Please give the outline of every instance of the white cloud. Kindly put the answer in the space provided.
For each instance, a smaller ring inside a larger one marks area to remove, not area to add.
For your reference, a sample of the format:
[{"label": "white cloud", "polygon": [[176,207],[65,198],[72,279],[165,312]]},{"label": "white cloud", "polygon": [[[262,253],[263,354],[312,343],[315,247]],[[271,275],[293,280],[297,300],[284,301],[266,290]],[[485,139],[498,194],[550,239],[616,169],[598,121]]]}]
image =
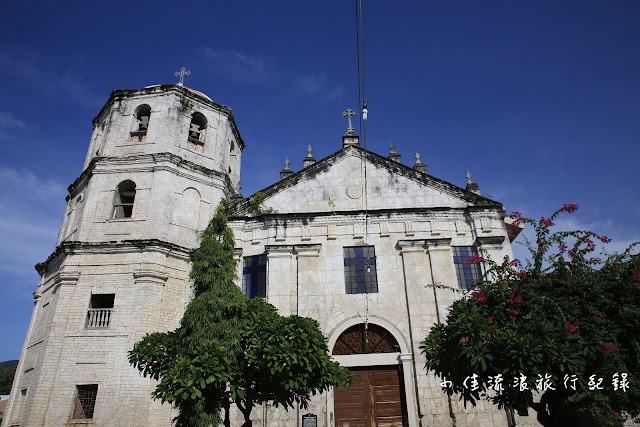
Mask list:
[{"label": "white cloud", "polygon": [[62,214],[64,210],[66,190],[64,186],[59,183],[49,179],[44,179],[31,172],[4,167],[0,167],[0,180],[3,184],[0,188],[0,233],[2,237],[0,245],[0,273],[7,274],[31,280],[37,279],[33,266],[38,262],[44,261],[54,249]]},{"label": "white cloud", "polygon": [[230,49],[221,50],[206,47],[199,50],[202,55],[213,62],[212,69],[212,73],[221,73],[231,80],[238,81],[245,83],[259,83],[268,79],[271,75],[271,59],[265,55],[253,55]]},{"label": "white cloud", "polygon": [[0,112],[0,129],[13,128],[22,128],[26,126],[25,122],[15,117],[12,113],[8,112]]},{"label": "white cloud", "polygon": [[293,78],[293,90],[297,95],[306,96],[317,96],[323,99],[332,99],[341,97],[343,95],[343,91],[342,87],[331,87],[324,75],[316,74],[305,74]]},{"label": "white cloud", "polygon": [[14,76],[15,80],[26,82],[29,87],[43,91],[51,95],[62,96],[72,99],[78,104],[86,108],[94,109],[104,103],[103,96],[98,94],[80,77],[74,74],[73,78],[67,70],[45,70],[37,62],[39,58],[39,52],[15,51],[5,46],[0,46],[0,66]]}]

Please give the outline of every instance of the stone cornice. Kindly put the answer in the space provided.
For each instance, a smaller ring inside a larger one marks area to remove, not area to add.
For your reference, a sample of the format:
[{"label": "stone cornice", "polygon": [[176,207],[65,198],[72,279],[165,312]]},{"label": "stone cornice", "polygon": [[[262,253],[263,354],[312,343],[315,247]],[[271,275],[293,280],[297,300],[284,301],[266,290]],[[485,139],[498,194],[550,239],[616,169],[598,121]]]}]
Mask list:
[{"label": "stone cornice", "polygon": [[140,281],[155,282],[164,285],[167,280],[169,276],[166,272],[159,269],[149,268],[140,268],[133,271],[133,275],[136,282]]},{"label": "stone cornice", "polygon": [[432,251],[433,250],[449,250],[451,246],[451,243],[452,239],[450,238],[434,238],[430,239],[426,239],[426,245],[428,249],[428,250]]},{"label": "stone cornice", "polygon": [[[365,215],[365,210],[350,210],[352,211],[318,212],[274,213],[264,214],[257,216],[242,215],[236,211],[229,216],[229,222],[239,221],[247,223],[251,222],[278,225],[284,221],[294,221],[306,222],[322,217],[325,223],[343,223],[345,218],[351,218],[355,220],[359,217],[361,222]],[[391,219],[397,218],[398,220],[419,218],[427,220],[438,219],[448,219],[448,214],[455,213],[461,221],[468,212],[478,212],[487,210],[487,206],[470,206],[465,208],[445,207],[434,207],[426,208],[422,207],[396,208],[369,210],[366,211],[368,218],[373,221],[380,219],[387,221]]]},{"label": "stone cornice", "polygon": [[77,241],[65,242],[57,246],[53,253],[48,257],[46,261],[36,264],[35,269],[42,276],[57,259],[69,255],[84,253],[119,253],[148,251],[165,253],[168,256],[172,256],[180,259],[189,260],[193,250],[191,249],[156,239],[141,239],[137,240],[112,241],[94,242],[79,242]]},{"label": "stone cornice", "polygon": [[425,239],[417,239],[415,240],[398,240],[397,245],[401,253],[416,252],[424,252],[424,250],[426,243]]},{"label": "stone cornice", "polygon": [[266,245],[265,250],[269,258],[276,257],[284,257],[284,258],[292,256],[294,251],[294,245]]},{"label": "stone cornice", "polygon": [[294,246],[295,251],[299,257],[314,257],[318,256],[322,246],[321,244],[298,244]]},{"label": "stone cornice", "polygon": [[505,239],[505,236],[487,236],[485,237],[477,237],[476,240],[476,245],[480,247],[495,246],[501,247]]},{"label": "stone cornice", "polygon": [[[199,175],[208,178],[216,178],[224,182],[225,191],[229,197],[234,196],[236,192],[227,174],[202,166],[187,160],[177,155],[167,152],[155,153],[105,157],[97,157],[92,160],[82,173],[68,188],[69,195],[67,196],[67,200],[75,196],[84,186],[91,176],[96,173],[109,173],[107,169],[102,169],[102,166],[135,166],[137,171],[143,170],[150,171],[160,170],[160,169],[172,171],[176,169],[165,166],[168,164],[172,164],[189,172],[194,175]],[[163,169],[161,164],[165,164]]]}]

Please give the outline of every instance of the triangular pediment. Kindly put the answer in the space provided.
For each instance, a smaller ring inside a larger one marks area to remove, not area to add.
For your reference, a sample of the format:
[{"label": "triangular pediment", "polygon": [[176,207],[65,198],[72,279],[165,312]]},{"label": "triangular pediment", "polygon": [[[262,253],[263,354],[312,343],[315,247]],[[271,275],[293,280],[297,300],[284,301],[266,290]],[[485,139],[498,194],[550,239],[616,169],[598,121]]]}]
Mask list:
[{"label": "triangular pediment", "polygon": [[[262,208],[271,208],[281,214],[296,213],[329,212],[400,210],[404,209],[459,208],[463,209],[472,206],[500,206],[500,204],[491,200],[361,148],[352,146],[343,149],[262,190],[265,197]],[[246,216],[249,197],[233,205],[233,214]]]}]

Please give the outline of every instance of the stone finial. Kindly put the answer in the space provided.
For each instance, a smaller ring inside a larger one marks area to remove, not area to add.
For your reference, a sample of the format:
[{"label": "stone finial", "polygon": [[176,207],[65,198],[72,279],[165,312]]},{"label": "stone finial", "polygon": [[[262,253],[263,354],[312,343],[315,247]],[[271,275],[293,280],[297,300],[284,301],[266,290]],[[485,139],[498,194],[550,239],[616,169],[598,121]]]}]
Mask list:
[{"label": "stone finial", "polygon": [[307,151],[308,153],[303,162],[303,164],[305,168],[316,163],[316,159],[315,158],[312,154],[313,150],[311,145],[308,145]]},{"label": "stone finial", "polygon": [[477,183],[473,182],[471,172],[468,170],[466,174],[467,181],[466,190],[467,190],[479,195],[481,194],[480,191],[479,186]]},{"label": "stone finial", "polygon": [[413,167],[413,169],[426,174],[427,172],[427,165],[422,162],[421,159],[419,152],[416,152],[415,156],[416,162]]},{"label": "stone finial", "polygon": [[401,155],[398,153],[397,153],[395,149],[396,147],[393,141],[393,139],[390,143],[389,148],[390,146],[390,153],[388,156],[389,159],[396,162],[400,163]]},{"label": "stone finial", "polygon": [[288,157],[287,156],[284,162],[285,166],[280,172],[280,179],[284,179],[293,174],[295,173],[290,168],[290,162]]}]

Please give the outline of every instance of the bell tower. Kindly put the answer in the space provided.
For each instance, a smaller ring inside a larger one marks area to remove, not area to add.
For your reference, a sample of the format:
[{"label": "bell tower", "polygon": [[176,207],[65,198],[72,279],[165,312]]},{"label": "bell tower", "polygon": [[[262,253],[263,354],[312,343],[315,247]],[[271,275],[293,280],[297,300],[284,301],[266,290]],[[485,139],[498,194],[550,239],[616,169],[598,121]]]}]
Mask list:
[{"label": "bell tower", "polygon": [[91,421],[95,426],[171,425],[171,407],[150,399],[154,385],[129,365],[127,353],[144,334],[175,329],[191,296],[189,281],[190,254],[199,244],[199,239],[220,200],[239,195],[240,164],[244,145],[230,108],[216,103],[203,93],[178,84],[153,86],[131,90],[115,90],[93,122],[93,130],[82,174],[69,186],[66,207],[55,249],[49,258],[36,266],[41,278],[34,296],[35,307],[13,386],[12,399],[5,415],[8,424],[39,426]]}]

